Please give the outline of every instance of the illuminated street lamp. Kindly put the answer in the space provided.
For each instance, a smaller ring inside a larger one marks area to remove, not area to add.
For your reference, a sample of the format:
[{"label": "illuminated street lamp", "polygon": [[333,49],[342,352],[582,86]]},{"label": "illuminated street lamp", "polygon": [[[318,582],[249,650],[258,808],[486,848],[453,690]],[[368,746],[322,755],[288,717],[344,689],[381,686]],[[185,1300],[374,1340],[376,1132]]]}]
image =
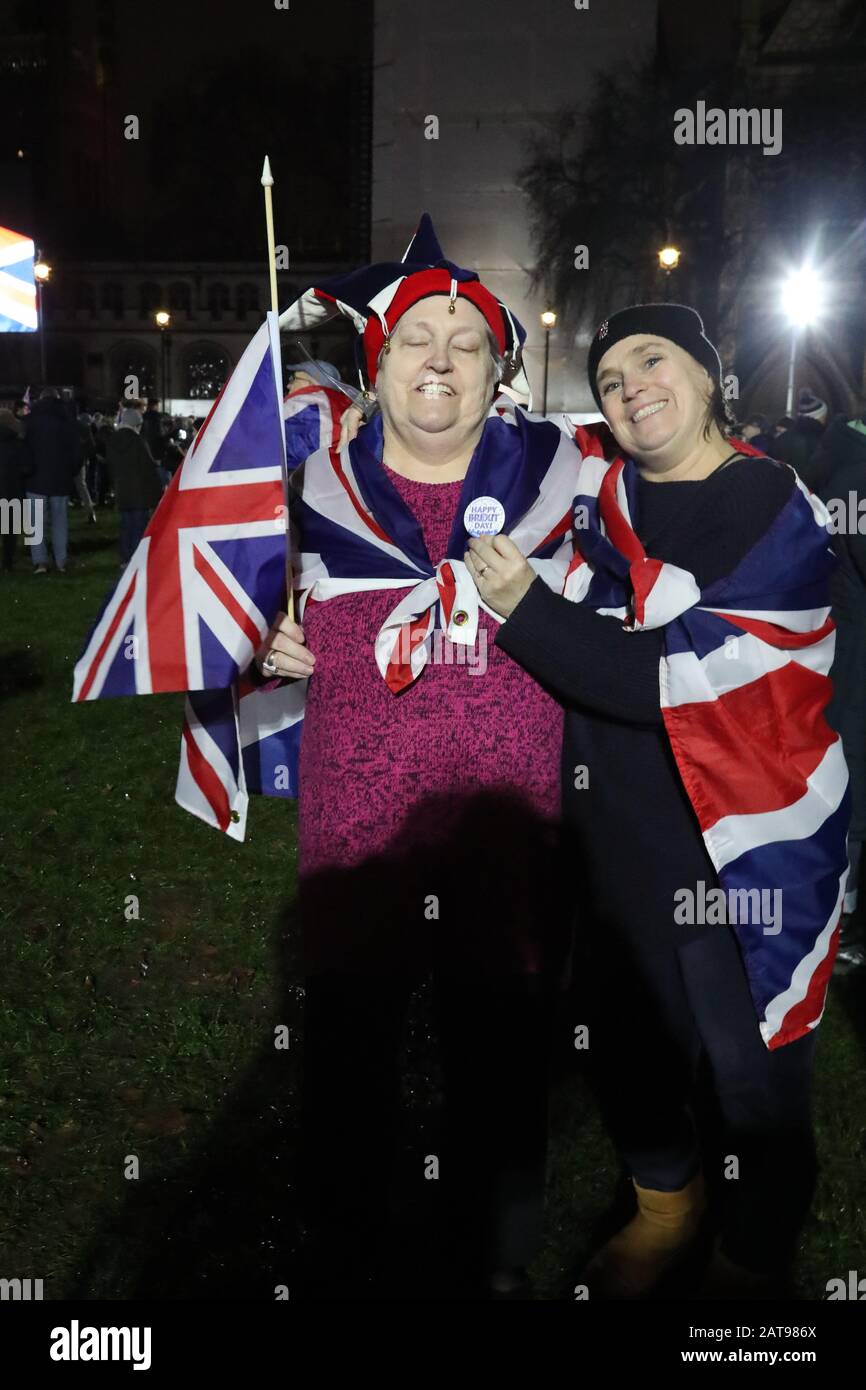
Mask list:
[{"label": "illuminated street lamp", "polygon": [[41,380],[44,386],[46,383],[46,347],[42,297],[43,293],[43,288],[50,280],[52,273],[52,267],[40,257],[34,263],[33,270],[36,289],[37,311],[39,330]]},{"label": "illuminated street lamp", "polygon": [[162,411],[168,414],[167,403],[167,394],[170,382],[170,334],[171,314],[166,310],[162,309],[155,312],[154,319],[160,331],[161,355]]},{"label": "illuminated street lamp", "polygon": [[550,333],[556,323],[557,319],[556,312],[551,309],[547,309],[541,313],[540,318],[545,331],[544,371],[543,382],[543,391],[542,414],[547,415],[549,359]]},{"label": "illuminated street lamp", "polygon": [[808,265],[788,276],[782,286],[782,308],[792,328],[786,401],[786,414],[791,415],[793,411],[796,355],[798,330],[804,329],[818,320],[823,310],[825,297],[825,288],[817,272]]},{"label": "illuminated street lamp", "polygon": [[658,255],[659,266],[668,274],[672,271],[678,268],[681,257],[681,252],[676,246],[668,245],[659,250]]}]

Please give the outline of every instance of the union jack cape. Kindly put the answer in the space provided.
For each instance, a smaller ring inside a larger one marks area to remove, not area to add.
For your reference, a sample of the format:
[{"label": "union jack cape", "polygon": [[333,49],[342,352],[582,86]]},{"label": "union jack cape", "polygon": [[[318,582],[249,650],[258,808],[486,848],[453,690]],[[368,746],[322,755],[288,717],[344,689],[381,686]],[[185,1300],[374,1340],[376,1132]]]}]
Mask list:
[{"label": "union jack cape", "polygon": [[660,687],[663,722],[677,766],[722,890],[781,890],[782,930],[767,935],[760,922],[733,921],[765,1045],[772,1050],[805,1035],[819,1024],[836,951],[847,869],[846,838],[849,815],[848,775],[840,741],[823,716],[832,691],[829,676],[835,639],[827,586],[834,565],[825,506],[799,482],[771,528],[733,571],[701,592],[691,573],[647,556],[632,527],[636,495],[636,469],[632,460],[605,461],[587,454],[580,465],[575,512],[579,550],[565,583],[565,595],[621,622],[629,631],[663,628]]},{"label": "union jack cape", "polygon": [[[528,415],[504,395],[494,402],[464,483],[445,557],[434,566],[426,552],[420,529],[381,467],[382,421],[374,419],[344,451],[323,447],[291,475],[293,528],[298,536],[296,585],[301,618],[307,604],[366,589],[395,590],[395,605],[372,644],[370,657],[394,694],[423,676],[433,631],[440,626],[453,643],[472,646],[476,640],[479,608],[485,608],[462,560],[468,538],[463,519],[466,506],[479,497],[496,497],[505,509],[503,529],[519,545],[541,577],[560,592],[573,554],[571,512],[578,458],[574,445],[554,424]],[[297,768],[306,682],[275,682],[258,690],[242,681],[237,692],[219,691],[190,696],[176,798],[183,807],[234,838],[243,839],[250,792],[290,797],[298,794]],[[189,758],[191,743],[200,755],[194,765]]]}]

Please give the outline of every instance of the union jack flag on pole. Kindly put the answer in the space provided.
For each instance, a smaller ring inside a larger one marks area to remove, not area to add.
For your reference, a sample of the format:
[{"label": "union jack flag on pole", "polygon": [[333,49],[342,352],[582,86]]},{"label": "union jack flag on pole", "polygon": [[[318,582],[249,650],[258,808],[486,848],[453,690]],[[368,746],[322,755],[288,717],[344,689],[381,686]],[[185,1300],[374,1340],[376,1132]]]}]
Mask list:
[{"label": "union jack flag on pole", "polygon": [[22,234],[5,227],[0,227],[0,332],[35,332],[38,327],[36,288],[34,273],[35,248],[33,240]]},{"label": "union jack flag on pole", "polygon": [[77,702],[121,695],[229,689],[248,666],[285,598],[288,558],[285,445],[278,319],[272,311],[238,362],[161,501],[137,549],[94,626],[75,669],[73,699]]}]

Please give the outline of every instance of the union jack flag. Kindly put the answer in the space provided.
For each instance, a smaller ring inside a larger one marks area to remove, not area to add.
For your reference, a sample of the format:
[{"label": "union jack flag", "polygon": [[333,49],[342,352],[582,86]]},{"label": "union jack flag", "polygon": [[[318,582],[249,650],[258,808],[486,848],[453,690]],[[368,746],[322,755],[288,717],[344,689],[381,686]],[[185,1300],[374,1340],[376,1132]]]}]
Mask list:
[{"label": "union jack flag", "polygon": [[[250,794],[292,798],[298,795],[297,766],[303,722],[306,682],[271,684],[263,689],[242,678],[229,689],[190,694],[187,698],[175,798],[178,804],[208,824],[237,840],[244,840]],[[311,454],[336,447],[348,398],[329,388],[314,386],[294,391],[285,398],[282,408],[288,469],[296,467]]]},{"label": "union jack flag", "polygon": [[228,690],[250,662],[285,597],[286,562],[285,444],[277,315],[268,315],[220,393],[154,514],[137,549],[99,617],[74,671],[74,702],[127,694]]},{"label": "union jack flag", "polygon": [[283,406],[288,466],[290,470],[321,449],[329,449],[337,446],[340,436],[342,417],[350,402],[348,397],[333,388],[317,385],[297,389],[286,396]]},{"label": "union jack flag", "polygon": [[[744,893],[781,891],[782,927],[769,935],[760,921],[728,920],[737,935],[764,1043],[772,1050],[805,1035],[819,1024],[836,952],[847,870],[848,778],[841,742],[825,719],[835,638],[827,587],[834,561],[828,538],[829,512],[799,481],[776,521],[733,572],[701,591],[691,573],[647,556],[632,527],[637,473],[633,461],[585,456],[580,467],[575,508],[580,507],[579,554],[570,567],[564,594],[622,622],[627,629],[664,628],[664,654],[659,667],[662,715],[672,751],[722,890],[742,904]],[[766,740],[768,711],[772,711],[773,739]],[[735,441],[741,453],[757,452]]]},{"label": "union jack flag", "polygon": [[38,328],[36,290],[34,271],[35,248],[33,240],[6,227],[0,227],[0,332],[23,332],[34,331]]}]

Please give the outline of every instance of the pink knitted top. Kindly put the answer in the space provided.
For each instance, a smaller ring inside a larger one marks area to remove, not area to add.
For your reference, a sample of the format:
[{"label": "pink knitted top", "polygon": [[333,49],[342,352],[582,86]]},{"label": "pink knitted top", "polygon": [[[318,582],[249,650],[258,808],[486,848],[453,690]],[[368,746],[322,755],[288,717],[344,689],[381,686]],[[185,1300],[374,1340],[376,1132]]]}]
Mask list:
[{"label": "pink knitted top", "polygon": [[[392,908],[406,888],[408,865],[413,885],[407,900],[418,923],[427,923],[420,896],[451,894],[453,919],[480,895],[498,903],[496,941],[511,941],[503,955],[504,968],[539,969],[539,946],[525,943],[547,851],[560,813],[560,763],[564,715],[561,706],[494,643],[498,624],[481,611],[475,649],[456,648],[438,631],[432,656],[416,682],[396,697],[387,687],[375,663],[373,645],[377,630],[402,595],[391,590],[344,595],[307,606],[303,626],[317,665],[309,683],[300,758],[299,871],[303,890],[320,885],[307,934],[350,936],[360,918],[374,909],[369,894],[387,895]],[[390,470],[388,476],[420,524],[429,557],[434,564],[444,557],[462,482],[431,483],[408,480]],[[356,920],[354,928],[337,919],[349,910]]]}]

